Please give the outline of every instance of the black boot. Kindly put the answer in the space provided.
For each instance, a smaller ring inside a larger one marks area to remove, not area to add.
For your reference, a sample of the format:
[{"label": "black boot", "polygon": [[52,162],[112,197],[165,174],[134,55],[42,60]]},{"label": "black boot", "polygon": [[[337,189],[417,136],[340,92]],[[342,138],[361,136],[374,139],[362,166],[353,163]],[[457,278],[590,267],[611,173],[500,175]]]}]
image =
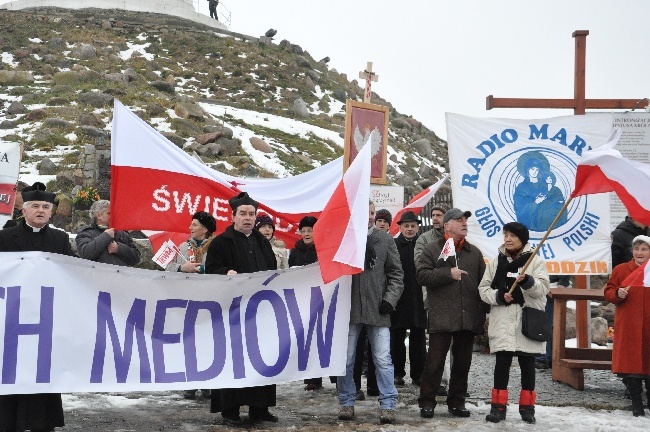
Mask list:
[{"label": "black boot", "polygon": [[642,378],[632,378],[628,377],[627,382],[628,388],[630,392],[630,396],[632,401],[632,412],[635,417],[641,416],[645,416],[645,408],[643,404],[642,397]]},{"label": "black boot", "polygon": [[530,424],[534,424],[536,422],[535,415],[536,391],[524,390],[522,388],[520,395],[519,407],[520,415],[523,421]]},{"label": "black boot", "polygon": [[506,414],[508,398],[508,389],[500,390],[493,387],[492,391],[491,412],[486,416],[486,420],[493,423],[497,423],[501,421],[506,419]]}]

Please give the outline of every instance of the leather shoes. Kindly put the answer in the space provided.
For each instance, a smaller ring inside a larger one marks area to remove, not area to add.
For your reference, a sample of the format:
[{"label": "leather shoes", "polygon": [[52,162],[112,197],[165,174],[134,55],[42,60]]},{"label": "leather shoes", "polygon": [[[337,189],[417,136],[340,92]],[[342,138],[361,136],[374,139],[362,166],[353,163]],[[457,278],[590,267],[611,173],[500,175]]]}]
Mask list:
[{"label": "leather shoes", "polygon": [[426,418],[433,418],[434,416],[434,408],[432,407],[421,407],[420,409],[420,413],[421,417]]},{"label": "leather shoes", "polygon": [[249,412],[249,418],[253,421],[265,421],[277,423],[279,419],[277,419],[279,418],[268,411],[261,413],[259,413],[252,415]]},{"label": "leather shoes", "polygon": [[223,423],[225,425],[234,426],[238,426],[242,425],[242,421],[240,417],[238,416],[224,416],[222,413]]},{"label": "leather shoes", "polygon": [[448,410],[453,416],[458,417],[470,417],[470,412],[464,407],[449,407]]}]

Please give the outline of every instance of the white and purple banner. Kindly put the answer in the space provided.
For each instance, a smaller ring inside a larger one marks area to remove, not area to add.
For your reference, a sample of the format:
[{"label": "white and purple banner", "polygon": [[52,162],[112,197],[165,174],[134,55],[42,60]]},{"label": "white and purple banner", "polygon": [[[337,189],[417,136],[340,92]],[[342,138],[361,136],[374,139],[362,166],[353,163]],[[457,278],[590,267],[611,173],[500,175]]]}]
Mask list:
[{"label": "white and purple banner", "polygon": [[0,226],[3,226],[8,220],[12,218],[15,198],[16,194],[15,187],[19,176],[20,158],[20,143],[0,141]]},{"label": "white and purple banner", "polygon": [[[474,213],[468,220],[468,240],[479,248],[488,260],[497,256],[497,249],[503,242],[502,225],[514,221],[521,222],[530,229],[530,242],[534,247],[539,242],[572,193],[575,183],[577,165],[584,153],[607,142],[612,130],[611,116],[569,116],[530,120],[498,119],[482,119],[447,113],[448,146],[454,206]],[[608,274],[611,266],[609,198],[607,194],[574,197],[538,253],[546,261],[549,274]]]},{"label": "white and purple banner", "polygon": [[350,304],[350,277],[343,277],[329,284],[323,284],[317,264],[294,269],[227,276],[174,273],[118,267],[60,255],[39,252],[15,253],[0,253],[0,394],[59,392],[151,391],[196,388],[238,388],[279,383],[315,377],[342,375],[345,370]]}]

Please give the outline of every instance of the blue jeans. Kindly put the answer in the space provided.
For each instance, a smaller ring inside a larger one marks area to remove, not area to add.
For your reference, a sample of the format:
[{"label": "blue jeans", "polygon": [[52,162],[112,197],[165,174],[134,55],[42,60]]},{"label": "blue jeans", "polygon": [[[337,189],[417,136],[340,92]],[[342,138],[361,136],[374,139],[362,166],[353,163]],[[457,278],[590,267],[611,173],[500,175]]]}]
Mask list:
[{"label": "blue jeans", "polygon": [[390,354],[390,331],[388,327],[380,327],[361,324],[350,324],[348,338],[346,370],[346,376],[338,377],[337,381],[339,402],[341,406],[354,406],[356,398],[356,387],[354,382],[353,373],[356,351],[357,341],[361,330],[365,325],[367,332],[368,338],[371,345],[373,358],[375,364],[376,370],[377,383],[380,394],[379,401],[381,409],[389,409],[394,410],[397,401],[398,393],[394,383],[394,370]]}]

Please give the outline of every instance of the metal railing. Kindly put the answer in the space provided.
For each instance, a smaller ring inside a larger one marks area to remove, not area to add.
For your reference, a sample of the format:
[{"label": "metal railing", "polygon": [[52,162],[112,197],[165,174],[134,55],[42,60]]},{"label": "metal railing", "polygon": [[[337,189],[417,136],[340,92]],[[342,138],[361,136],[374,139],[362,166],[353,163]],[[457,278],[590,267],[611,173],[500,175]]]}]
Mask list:
[{"label": "metal railing", "polygon": [[[231,12],[224,3],[224,2],[220,0],[217,7],[217,14],[219,21],[223,24],[230,30],[231,28]],[[207,0],[193,0],[193,4],[197,13],[202,13],[209,16],[209,6]]]}]

